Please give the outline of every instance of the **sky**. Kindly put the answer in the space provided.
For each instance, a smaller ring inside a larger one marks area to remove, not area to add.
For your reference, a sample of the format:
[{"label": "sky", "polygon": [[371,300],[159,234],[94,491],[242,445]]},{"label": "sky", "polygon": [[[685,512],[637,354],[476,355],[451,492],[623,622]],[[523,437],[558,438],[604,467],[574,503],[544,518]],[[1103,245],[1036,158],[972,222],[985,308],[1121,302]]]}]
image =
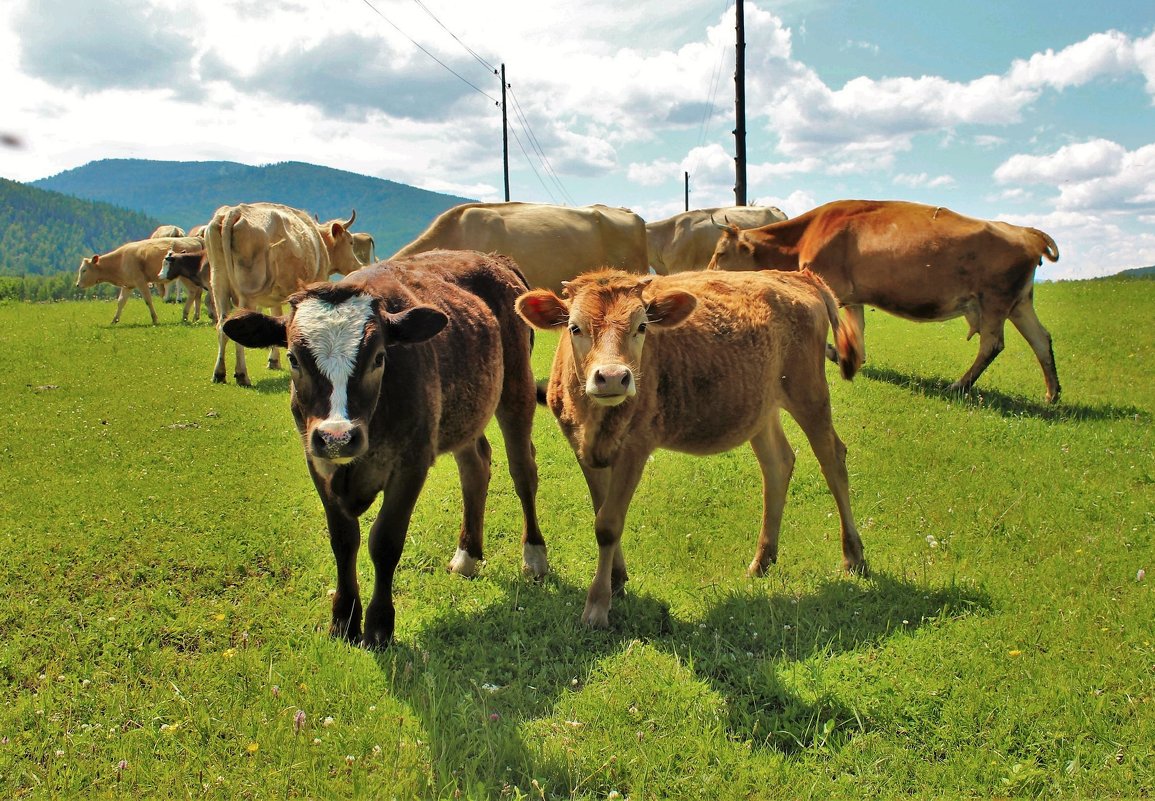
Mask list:
[{"label": "sky", "polygon": [[[0,135],[0,177],[31,182],[105,157],[268,164],[300,160],[481,200],[503,201],[501,82],[493,70],[506,65],[511,199],[569,205],[599,203],[629,207],[651,222],[683,211],[688,172],[691,209],[734,204],[735,0],[325,0],[235,0],[223,4],[182,0],[9,0],[0,6]],[[1042,228],[1057,240],[1062,259],[1039,268],[1039,280],[1087,278],[1155,264],[1155,5],[1137,0],[992,0],[897,2],[893,0],[753,0],[744,4],[748,202],[777,206],[791,216],[841,198],[900,199],[945,206],[964,214]]]}]

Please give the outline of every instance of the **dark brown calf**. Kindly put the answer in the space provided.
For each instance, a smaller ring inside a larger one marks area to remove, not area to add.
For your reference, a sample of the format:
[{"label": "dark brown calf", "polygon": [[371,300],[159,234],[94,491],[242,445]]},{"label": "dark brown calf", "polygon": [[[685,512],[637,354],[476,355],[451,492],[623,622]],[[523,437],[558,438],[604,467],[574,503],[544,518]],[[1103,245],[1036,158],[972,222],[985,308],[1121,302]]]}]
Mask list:
[{"label": "dark brown calf", "polygon": [[[358,270],[339,283],[318,283],[288,298],[292,308],[287,319],[240,310],[223,323],[224,333],[246,347],[287,346],[292,375],[291,407],[312,477],[324,507],[337,570],[337,588],[332,607],[331,634],[376,647],[389,643],[395,629],[391,585],[414,506],[437,454],[453,453],[462,482],[464,513],[457,552],[448,565],[453,572],[472,576],[482,555],[482,529],[492,459],[484,428],[495,414],[504,437],[509,467],[524,515],[523,569],[537,577],[549,571],[545,547],[536,516],[537,471],[531,433],[536,403],[530,360],[531,333],[515,312],[515,300],[527,287],[506,257],[461,251],[435,251]],[[356,573],[360,517],[381,493],[383,503],[369,533],[369,551],[375,567],[375,585],[364,619]]]}]

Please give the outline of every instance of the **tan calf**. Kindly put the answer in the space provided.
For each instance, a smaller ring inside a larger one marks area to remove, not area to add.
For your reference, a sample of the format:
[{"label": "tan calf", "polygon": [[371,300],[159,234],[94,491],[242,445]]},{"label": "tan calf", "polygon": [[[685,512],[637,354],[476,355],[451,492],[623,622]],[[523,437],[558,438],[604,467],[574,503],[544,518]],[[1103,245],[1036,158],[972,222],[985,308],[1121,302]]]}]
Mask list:
[{"label": "tan calf", "polygon": [[851,513],[844,447],[833,429],[823,356],[828,327],[833,327],[844,378],[852,378],[860,363],[858,334],[851,323],[839,322],[834,297],[822,281],[811,273],[688,273],[645,278],[609,269],[583,275],[566,285],[564,299],[547,290],[532,291],[518,299],[518,312],[534,326],[544,329],[565,328],[556,351],[546,399],[578,458],[593,501],[599,560],[581,620],[594,627],[606,627],[612,597],[628,579],[620,542],[628,507],[649,455],[658,447],[701,455],[723,452],[749,441],[763,474],[763,516],[758,544],[749,572],[758,576],[776,559],[779,531],[794,455],[781,426],[780,409],[789,412],[805,433],[821,465],[839,511],[844,568],[854,572],[866,572],[862,544]]},{"label": "tan calf", "polygon": [[86,289],[103,282],[120,287],[117,310],[111,323],[118,323],[124,307],[133,290],[139,291],[149,309],[153,324],[159,324],[149,289],[149,284],[164,284],[159,276],[166,253],[173,247],[191,249],[203,246],[203,241],[190,238],[168,237],[159,237],[126,243],[106,254],[97,254],[82,259],[77,275],[76,288]]}]

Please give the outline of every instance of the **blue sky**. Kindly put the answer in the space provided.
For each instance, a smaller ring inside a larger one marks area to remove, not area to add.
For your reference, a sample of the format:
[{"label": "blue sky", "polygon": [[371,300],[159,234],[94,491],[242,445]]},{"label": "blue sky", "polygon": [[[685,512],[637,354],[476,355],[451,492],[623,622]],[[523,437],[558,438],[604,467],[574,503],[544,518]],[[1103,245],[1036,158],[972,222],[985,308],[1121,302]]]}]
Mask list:
[{"label": "blue sky", "polygon": [[[0,8],[0,77],[7,100],[0,131],[18,136],[24,147],[0,149],[0,176],[30,181],[101,158],[224,159],[256,164],[298,159],[485,200],[501,200],[499,84],[489,69],[503,61],[509,66],[512,199],[580,205],[597,202],[627,206],[653,221],[683,209],[683,172],[689,171],[693,208],[733,203],[733,2],[729,0],[507,0],[490,4],[437,0],[336,0],[332,2],[245,0],[210,7],[190,0],[16,0]],[[1155,263],[1155,11],[1150,3],[1023,2],[839,2],[758,0],[746,3],[749,199],[797,215],[820,203],[847,197],[908,199],[1041,228],[1057,239],[1063,258],[1039,271],[1043,280],[1088,277]]]}]

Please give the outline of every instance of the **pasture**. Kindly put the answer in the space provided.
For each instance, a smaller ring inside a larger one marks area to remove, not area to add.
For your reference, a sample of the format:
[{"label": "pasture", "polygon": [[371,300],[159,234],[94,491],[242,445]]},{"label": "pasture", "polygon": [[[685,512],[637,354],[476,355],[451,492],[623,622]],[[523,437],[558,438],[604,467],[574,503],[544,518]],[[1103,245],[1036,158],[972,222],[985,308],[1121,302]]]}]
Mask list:
[{"label": "pasture", "polygon": [[[622,542],[632,578],[605,631],[586,631],[578,622],[597,556],[588,496],[573,456],[546,409],[538,409],[539,507],[553,573],[539,584],[520,576],[520,515],[496,428],[484,567],[475,581],[446,574],[460,522],[460,495],[453,460],[440,459],[419,503],[396,580],[397,644],[382,654],[350,647],[326,637],[334,570],[321,511],[288,413],[288,377],[250,359],[253,389],[209,384],[216,336],[210,325],[181,326],[179,306],[159,304],[159,328],[135,299],[114,328],[111,303],[1,304],[0,575],[0,796],[17,797],[715,799],[836,797],[1147,796],[1155,790],[1155,340],[1150,334],[1155,281],[1105,280],[1038,286],[1036,309],[1053,336],[1064,402],[1046,406],[1035,356],[1009,325],[1006,348],[966,399],[945,390],[975,356],[963,322],[915,324],[867,311],[868,364],[852,384],[828,364],[836,429],[847,444],[853,506],[874,576],[866,580],[841,575],[836,511],[812,453],[789,419],[786,428],[798,457],[784,517],[778,562],[762,580],[744,578],[758,529],[761,500],[757,465],[749,448],[706,459],[657,452],[633,501]],[[536,374],[546,376],[556,339],[538,335]],[[362,548],[362,587],[372,569]]]}]

